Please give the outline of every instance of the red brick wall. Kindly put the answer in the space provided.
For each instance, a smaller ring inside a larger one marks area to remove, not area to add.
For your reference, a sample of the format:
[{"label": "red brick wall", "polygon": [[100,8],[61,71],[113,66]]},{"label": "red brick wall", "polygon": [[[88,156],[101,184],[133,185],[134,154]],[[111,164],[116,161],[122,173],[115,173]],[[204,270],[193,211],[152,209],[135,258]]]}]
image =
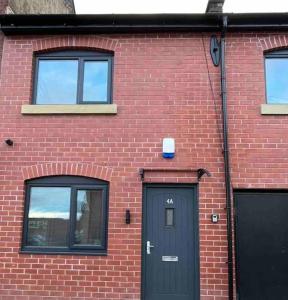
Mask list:
[{"label": "red brick wall", "polygon": [[[140,299],[142,188],[137,169],[144,167],[206,168],[212,173],[212,177],[203,179],[199,185],[200,227],[200,275],[202,300],[214,300],[227,299],[227,256],[223,162],[220,136],[217,124],[220,112],[219,83],[219,69],[212,66],[209,54],[209,33],[203,37],[216,103],[214,104],[207,73],[207,69],[201,34],[162,34],[139,35],[38,37],[6,37],[1,79],[0,132],[1,141],[11,137],[16,144],[10,148],[2,142],[0,168],[0,294],[3,299],[72,299]],[[24,196],[24,180],[41,176],[59,174],[86,175],[110,181],[108,257],[60,255],[56,256],[18,254],[21,242]],[[281,45],[281,38],[270,44],[268,35],[242,34],[240,36],[230,35],[227,40],[227,66],[231,160],[234,187],[284,187],[286,183],[285,170],[286,117],[260,116],[260,104],[264,102],[263,50]],[[113,101],[118,105],[118,114],[114,116],[21,116],[21,104],[28,104],[31,99],[33,51],[76,46],[113,50],[115,54],[114,71]],[[171,136],[176,139],[176,158],[170,161],[161,159],[161,143],[163,138]],[[190,174],[172,174],[172,178],[163,173],[149,180],[157,181],[196,182],[196,178]],[[124,221],[126,207],[131,209],[133,223],[126,225]],[[219,224],[210,224],[210,213],[220,213]]]},{"label": "red brick wall", "polygon": [[265,95],[265,84],[264,61],[263,53],[267,50],[271,50],[284,47],[288,47],[288,33],[274,34],[248,34],[232,35],[228,38],[227,53],[227,67],[229,110],[230,118],[229,122],[230,130],[230,144],[232,168],[232,183],[234,188],[287,188],[288,178],[287,174],[288,166],[287,156],[288,142],[288,116],[274,115],[261,115],[260,110],[260,106],[266,102]]}]

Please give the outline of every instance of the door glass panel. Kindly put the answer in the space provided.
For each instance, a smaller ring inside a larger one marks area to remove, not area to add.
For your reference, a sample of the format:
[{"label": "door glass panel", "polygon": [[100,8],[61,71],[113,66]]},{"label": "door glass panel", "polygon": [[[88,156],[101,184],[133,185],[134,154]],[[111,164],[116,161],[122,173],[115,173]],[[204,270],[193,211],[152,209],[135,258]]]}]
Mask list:
[{"label": "door glass panel", "polygon": [[165,219],[166,226],[174,226],[174,208],[166,208],[165,211],[166,214]]},{"label": "door glass panel", "polygon": [[102,237],[103,231],[103,194],[103,190],[77,190],[77,209],[76,224],[74,241],[76,245],[87,246],[102,246],[103,236]]},{"label": "door glass panel", "polygon": [[67,245],[67,234],[69,222],[70,202],[70,188],[60,187],[31,187],[30,204],[28,218],[27,246],[50,247],[62,247]]}]

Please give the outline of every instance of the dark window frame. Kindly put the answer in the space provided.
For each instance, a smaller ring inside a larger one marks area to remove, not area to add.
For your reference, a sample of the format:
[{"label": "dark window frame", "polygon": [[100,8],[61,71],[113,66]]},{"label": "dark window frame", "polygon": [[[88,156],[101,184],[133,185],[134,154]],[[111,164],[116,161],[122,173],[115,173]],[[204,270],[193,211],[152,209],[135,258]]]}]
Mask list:
[{"label": "dark window frame", "polygon": [[287,59],[288,61],[288,49],[278,49],[276,50],[268,51],[264,53],[264,62],[265,88],[265,98],[266,104],[276,105],[279,104],[286,104],[284,103],[272,103],[268,101],[267,84],[267,72],[266,63],[266,59]]},{"label": "dark window frame", "polygon": [[[108,224],[109,194],[109,183],[101,180],[87,177],[77,176],[50,176],[46,177],[42,177],[27,181],[25,184],[25,199],[23,225],[21,253],[64,254],[101,255],[107,255]],[[67,243],[66,247],[47,247],[31,246],[27,245],[28,233],[28,228],[31,188],[33,187],[67,187],[71,189],[70,198],[70,207],[67,238]],[[102,235],[101,246],[85,245],[86,246],[75,245],[74,232],[76,225],[77,201],[77,190],[103,190],[102,201]]]},{"label": "dark window frame", "polygon": [[[77,84],[76,101],[74,105],[81,104],[112,104],[112,87],[113,77],[112,79],[113,71],[113,53],[108,52],[92,51],[70,51],[64,50],[62,51],[56,51],[38,54],[35,55],[34,59],[34,76],[32,96],[32,104],[37,105],[50,105],[48,104],[40,104],[36,102],[37,97],[37,93],[39,69],[39,61],[44,60],[77,60],[78,62]],[[107,92],[107,101],[83,101],[84,72],[84,65],[86,61],[107,61],[108,65]],[[54,105],[66,105],[61,103],[58,103]],[[67,105],[72,105],[74,104],[65,104]]]}]

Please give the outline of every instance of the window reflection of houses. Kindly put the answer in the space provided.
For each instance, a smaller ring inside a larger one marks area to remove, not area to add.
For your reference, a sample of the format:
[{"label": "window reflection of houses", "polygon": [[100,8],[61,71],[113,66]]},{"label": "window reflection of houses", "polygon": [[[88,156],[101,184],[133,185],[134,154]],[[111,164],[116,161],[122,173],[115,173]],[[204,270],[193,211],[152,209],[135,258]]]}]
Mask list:
[{"label": "window reflection of houses", "polygon": [[101,245],[102,233],[102,228],[101,224],[103,223],[102,206],[102,190],[78,190],[77,201],[77,219],[75,236],[75,240],[76,244],[87,245]]},{"label": "window reflection of houses", "polygon": [[69,219],[53,218],[30,218],[28,226],[29,228],[28,242],[29,246],[61,246],[65,246],[67,242],[66,243],[67,235],[67,231],[69,223]]}]

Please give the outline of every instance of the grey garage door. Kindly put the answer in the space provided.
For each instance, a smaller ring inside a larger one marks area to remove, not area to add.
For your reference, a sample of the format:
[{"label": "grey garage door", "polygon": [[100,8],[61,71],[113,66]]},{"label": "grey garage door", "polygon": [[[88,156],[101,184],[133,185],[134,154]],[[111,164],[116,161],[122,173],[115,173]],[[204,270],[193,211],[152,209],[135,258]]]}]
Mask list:
[{"label": "grey garage door", "polygon": [[235,222],[236,244],[237,291],[240,300],[288,300],[288,192],[282,191],[236,191],[234,195],[236,214]]}]

